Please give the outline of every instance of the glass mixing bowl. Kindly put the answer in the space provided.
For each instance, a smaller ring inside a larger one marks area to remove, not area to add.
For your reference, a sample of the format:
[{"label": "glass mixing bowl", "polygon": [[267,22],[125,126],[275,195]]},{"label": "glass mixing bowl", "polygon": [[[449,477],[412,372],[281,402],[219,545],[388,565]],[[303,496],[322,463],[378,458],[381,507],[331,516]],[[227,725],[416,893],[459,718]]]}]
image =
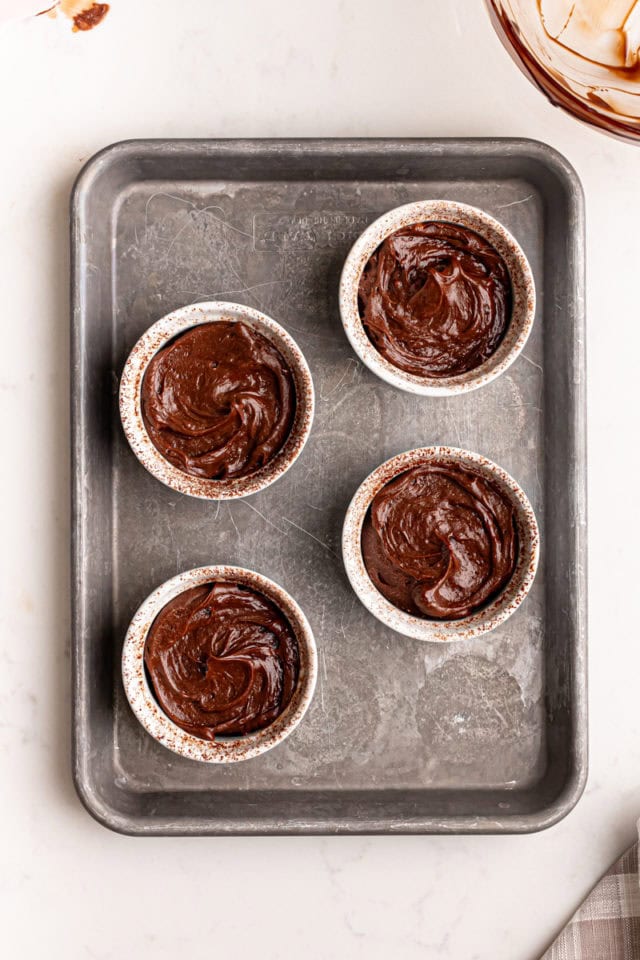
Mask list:
[{"label": "glass mixing bowl", "polygon": [[521,69],[554,103],[580,119],[621,138],[640,142],[640,0],[486,0],[493,23],[503,43]]}]

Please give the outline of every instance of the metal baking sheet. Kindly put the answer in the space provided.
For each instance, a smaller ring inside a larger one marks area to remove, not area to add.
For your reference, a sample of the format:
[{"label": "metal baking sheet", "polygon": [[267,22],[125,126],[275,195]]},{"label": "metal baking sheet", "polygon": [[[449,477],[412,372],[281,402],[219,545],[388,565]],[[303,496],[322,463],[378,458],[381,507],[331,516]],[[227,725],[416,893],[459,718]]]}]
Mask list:
[{"label": "metal baking sheet", "polygon": [[[91,160],[77,181],[72,198],[74,542],[74,777],[87,810],[108,827],[133,834],[387,833],[525,832],[542,828],[562,818],[578,800],[586,779],[585,405],[582,190],[565,158],[533,140],[132,141],[110,146]],[[266,311],[293,333],[311,365],[318,408],[311,438],[296,466],[275,485],[248,500],[216,505],[174,494],[146,473],[127,446],[116,412],[118,379],[130,347],[152,322],[180,305],[207,299],[231,299]],[[127,707],[119,674],[121,646],[131,615],[152,589],[181,570],[211,562],[246,565],[278,581],[300,602],[315,632],[320,656],[319,685],[310,712],[286,743],[259,758],[227,767],[202,765],[171,754],[148,736]],[[439,645],[409,640],[381,625],[362,607],[349,586],[340,557],[341,524],[349,500],[362,479],[383,460],[408,448],[435,443],[462,446],[496,460],[523,485],[537,513],[542,532],[542,561],[531,595],[513,617],[495,632],[473,641]],[[438,399],[414,397],[382,383],[356,360],[341,327],[337,305],[338,273],[352,241],[371,220],[395,205],[433,197],[475,204],[502,221],[520,241],[531,263],[537,284],[538,314],[525,354],[494,383],[466,396]]]}]

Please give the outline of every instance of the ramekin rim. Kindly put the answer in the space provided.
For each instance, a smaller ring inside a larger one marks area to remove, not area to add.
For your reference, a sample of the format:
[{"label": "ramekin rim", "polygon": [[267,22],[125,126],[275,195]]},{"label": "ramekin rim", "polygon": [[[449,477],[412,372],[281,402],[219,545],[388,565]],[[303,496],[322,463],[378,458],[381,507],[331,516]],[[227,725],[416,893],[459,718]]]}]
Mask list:
[{"label": "ramekin rim", "polygon": [[[243,498],[265,489],[285,474],[299,457],[310,435],[315,411],[315,394],[311,372],[305,355],[295,340],[281,324],[260,310],[230,301],[203,301],[176,308],[154,322],[138,339],[129,353],[120,378],[119,395],[119,411],[124,433],[133,452],[143,467],[158,480],[175,491],[189,496],[213,501]],[[221,320],[246,321],[265,336],[282,352],[294,378],[296,393],[296,413],[290,434],[280,451],[260,470],[243,477],[220,481],[191,476],[171,464],[154,445],[145,427],[141,405],[142,384],[150,361],[171,339],[196,326]]]},{"label": "ramekin rim", "polygon": [[[413,201],[388,210],[370,224],[357,238],[346,257],[339,281],[339,306],[342,323],[351,346],[364,364],[381,379],[402,390],[425,396],[459,395],[489,384],[508,369],[524,349],[535,321],[536,303],[535,282],[529,261],[520,244],[504,224],[485,211],[473,205],[446,199]],[[483,236],[496,246],[506,262],[511,281],[513,297],[512,313],[506,335],[492,356],[477,368],[449,378],[424,378],[404,371],[383,357],[370,340],[363,326],[358,307],[358,284],[366,262],[384,239],[402,227],[428,220],[463,224]],[[491,237],[478,228],[478,222],[487,230]],[[510,336],[509,331],[517,314],[517,321]],[[470,227],[469,220],[476,221]]]},{"label": "ramekin rim", "polygon": [[[143,601],[132,618],[125,637],[121,659],[122,680],[127,699],[137,719],[150,736],[171,751],[189,759],[210,763],[233,763],[261,755],[286,739],[301,722],[312,701],[317,679],[318,657],[314,634],[305,614],[291,594],[275,581],[249,568],[228,564],[213,564],[190,569],[177,574],[156,587]],[[187,590],[214,580],[241,582],[264,594],[281,609],[294,630],[300,653],[300,671],[292,699],[282,713],[267,727],[240,737],[209,741],[188,733],[171,720],[159,705],[149,686],[144,665],[144,650],[149,630],[158,614],[170,600]]]},{"label": "ramekin rim", "polygon": [[[366,476],[355,492],[346,511],[342,533],[342,554],[347,577],[356,595],[371,614],[391,629],[405,636],[427,642],[448,642],[472,639],[493,630],[514,614],[528,594],[534,581],[540,556],[540,533],[534,510],[525,492],[513,476],[489,458],[462,448],[443,445],[434,445],[409,449],[386,460]],[[503,590],[486,605],[468,617],[450,621],[431,620],[414,616],[394,606],[376,588],[367,572],[361,549],[362,527],[373,497],[393,478],[421,463],[441,459],[479,470],[483,475],[498,481],[502,489],[506,490],[515,506],[520,538],[519,555],[516,569]]]}]

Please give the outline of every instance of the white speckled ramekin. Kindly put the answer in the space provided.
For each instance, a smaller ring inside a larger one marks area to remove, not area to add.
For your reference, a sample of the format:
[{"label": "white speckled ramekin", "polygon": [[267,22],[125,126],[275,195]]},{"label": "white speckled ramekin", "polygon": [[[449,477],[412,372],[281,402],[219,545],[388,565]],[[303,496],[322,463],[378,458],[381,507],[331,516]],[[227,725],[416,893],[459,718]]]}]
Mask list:
[{"label": "white speckled ramekin", "polygon": [[[412,393],[431,396],[461,394],[488,384],[508,368],[523,349],[531,330],[535,314],[535,290],[532,272],[526,257],[516,240],[502,224],[481,210],[471,206],[451,201],[437,200],[413,202],[391,210],[376,220],[360,235],[348,255],[342,271],[339,289],[339,304],[343,326],[353,349],[365,365],[382,379],[396,387]],[[512,314],[506,333],[494,354],[473,370],[450,377],[423,377],[403,371],[381,355],[369,338],[362,322],[358,305],[358,289],[362,273],[371,256],[387,237],[401,228],[427,221],[446,222],[459,225],[475,232],[491,243],[505,261],[512,284]]]},{"label": "white speckled ramekin", "polygon": [[[526,495],[514,479],[496,464],[478,454],[451,447],[435,446],[411,450],[388,460],[371,473],[356,491],[345,516],[342,541],[343,558],[348,577],[355,592],[363,604],[375,617],[398,633],[420,640],[437,642],[469,639],[492,630],[514,613],[526,596],[534,580],[539,556],[539,532],[534,512]],[[414,616],[395,607],[381,594],[370,579],[363,559],[361,541],[363,524],[372,501],[379,491],[391,480],[411,468],[435,461],[472,469],[495,483],[514,506],[519,540],[518,562],[512,577],[501,592],[485,606],[468,617],[456,620],[430,620]]]},{"label": "white speckled ramekin", "polygon": [[[276,321],[255,309],[239,304],[224,302],[204,302],[180,308],[160,319],[147,330],[134,346],[125,364],[120,383],[120,414],[125,434],[134,453],[143,466],[156,478],[178,492],[203,499],[225,500],[249,496],[269,486],[290,468],[300,454],[310,434],[314,410],[314,390],[310,370],[302,352],[293,339]],[[282,449],[261,469],[245,477],[216,480],[191,476],[173,465],[158,450],[147,433],[142,414],[142,384],[148,365],[157,352],[176,336],[197,325],[222,320],[243,322],[263,335],[279,350],[292,372],[296,394],[296,411],[291,431]]]},{"label": "white speckled ramekin", "polygon": [[[304,614],[296,602],[283,588],[264,576],[243,568],[219,565],[192,569],[174,577],[157,588],[143,603],[134,616],[127,632],[122,653],[122,675],[125,692],[135,715],[148,733],[161,744],[174,752],[190,759],[210,763],[232,763],[258,756],[282,742],[300,723],[312,700],[317,678],[317,652],[312,630]],[[204,740],[187,732],[173,722],[160,707],[149,685],[144,664],[144,651],[148,632],[155,619],[164,606],[182,592],[206,583],[226,580],[243,584],[266,596],[284,613],[294,632],[299,647],[299,676],[291,701],[280,715],[264,729],[238,737],[224,736],[214,741]]]}]

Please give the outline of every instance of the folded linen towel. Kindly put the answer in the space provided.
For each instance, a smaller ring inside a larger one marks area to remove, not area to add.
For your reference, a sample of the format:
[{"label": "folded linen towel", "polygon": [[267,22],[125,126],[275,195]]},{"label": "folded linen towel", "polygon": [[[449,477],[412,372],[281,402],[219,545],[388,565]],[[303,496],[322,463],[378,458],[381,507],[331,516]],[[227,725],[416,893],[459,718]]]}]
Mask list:
[{"label": "folded linen towel", "polygon": [[640,915],[639,844],[635,843],[605,874],[551,946],[540,960],[640,960]]}]

